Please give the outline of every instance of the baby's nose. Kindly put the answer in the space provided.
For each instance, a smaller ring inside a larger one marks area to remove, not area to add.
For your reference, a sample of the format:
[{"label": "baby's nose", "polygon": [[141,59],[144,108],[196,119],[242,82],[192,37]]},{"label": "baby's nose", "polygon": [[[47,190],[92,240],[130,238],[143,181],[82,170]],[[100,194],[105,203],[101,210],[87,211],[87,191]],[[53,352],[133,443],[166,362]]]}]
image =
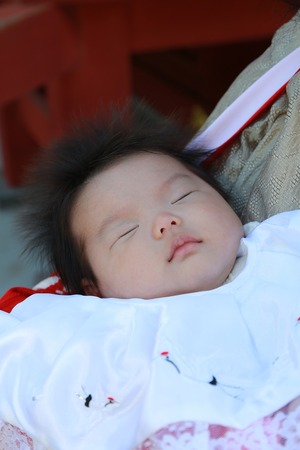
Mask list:
[{"label": "baby's nose", "polygon": [[174,226],[179,225],[181,221],[178,217],[168,213],[160,213],[155,217],[153,225],[153,236],[157,239],[161,239],[166,234],[168,230],[172,229]]}]

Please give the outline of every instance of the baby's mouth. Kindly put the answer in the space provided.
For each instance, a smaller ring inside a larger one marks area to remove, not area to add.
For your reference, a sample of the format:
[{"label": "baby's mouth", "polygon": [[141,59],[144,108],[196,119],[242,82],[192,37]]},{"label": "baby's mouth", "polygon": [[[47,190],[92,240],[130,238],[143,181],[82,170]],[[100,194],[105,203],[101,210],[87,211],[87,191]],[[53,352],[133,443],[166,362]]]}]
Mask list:
[{"label": "baby's mouth", "polygon": [[170,254],[168,260],[168,262],[173,262],[171,261],[177,258],[182,258],[187,255],[194,251],[196,246],[202,242],[200,239],[200,241],[190,236],[180,235],[176,237],[172,243],[171,248]]}]

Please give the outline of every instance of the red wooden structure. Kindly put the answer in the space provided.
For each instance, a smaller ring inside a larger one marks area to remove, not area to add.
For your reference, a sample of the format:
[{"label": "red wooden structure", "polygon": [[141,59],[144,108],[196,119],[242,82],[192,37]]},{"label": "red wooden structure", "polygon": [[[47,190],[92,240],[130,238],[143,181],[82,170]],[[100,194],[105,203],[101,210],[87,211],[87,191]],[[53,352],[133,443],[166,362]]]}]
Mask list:
[{"label": "red wooden structure", "polygon": [[[172,49],[214,48],[226,44],[253,42],[270,38],[278,27],[290,18],[291,14],[282,0],[215,0],[44,0],[2,0],[0,4],[0,128],[5,176],[9,184],[17,186],[22,182],[24,168],[35,152],[65,131],[68,124],[79,116],[91,114],[114,103],[122,103],[133,94],[152,98],[163,109],[167,99],[172,95],[180,102],[183,95],[166,86],[163,91],[160,77],[155,74],[160,68],[172,74],[176,79],[179,75]],[[192,73],[189,60],[185,59],[181,73],[187,87],[208,83],[200,76],[202,69]],[[153,59],[154,52],[166,52],[159,62]],[[218,73],[219,81],[225,74]],[[148,63],[150,70],[144,70]]]}]

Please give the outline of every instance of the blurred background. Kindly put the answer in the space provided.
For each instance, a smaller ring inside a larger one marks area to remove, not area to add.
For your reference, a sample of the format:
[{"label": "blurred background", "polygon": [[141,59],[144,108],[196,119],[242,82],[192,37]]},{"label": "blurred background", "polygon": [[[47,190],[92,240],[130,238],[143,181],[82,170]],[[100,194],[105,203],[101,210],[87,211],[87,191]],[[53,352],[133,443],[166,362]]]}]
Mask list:
[{"label": "blurred background", "polygon": [[0,215],[0,295],[13,286],[32,286],[47,275],[34,261],[29,262],[22,257],[22,244],[14,225],[20,206],[25,172],[31,160],[39,150],[64,133],[76,118],[105,110],[112,104],[121,105],[133,98],[142,99],[155,111],[162,115],[176,112],[182,123],[191,125],[197,131],[220,98],[240,71],[267,48],[276,29],[289,20],[293,13],[287,3],[281,0],[214,0],[54,0],[0,0]]}]

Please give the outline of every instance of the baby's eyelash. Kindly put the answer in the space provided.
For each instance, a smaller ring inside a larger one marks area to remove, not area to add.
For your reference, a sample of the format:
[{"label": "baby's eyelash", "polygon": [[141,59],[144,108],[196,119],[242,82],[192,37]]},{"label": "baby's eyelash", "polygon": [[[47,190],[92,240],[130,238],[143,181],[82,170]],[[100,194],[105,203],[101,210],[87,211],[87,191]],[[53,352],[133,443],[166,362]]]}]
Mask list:
[{"label": "baby's eyelash", "polygon": [[137,226],[135,226],[127,231],[121,235],[119,236],[117,240],[122,238],[129,234],[133,231],[137,229],[138,228],[138,224]]},{"label": "baby's eyelash", "polygon": [[171,204],[175,204],[181,200],[182,200],[194,192],[196,191],[191,191],[187,193],[182,196],[174,201],[175,202],[171,202]]}]

